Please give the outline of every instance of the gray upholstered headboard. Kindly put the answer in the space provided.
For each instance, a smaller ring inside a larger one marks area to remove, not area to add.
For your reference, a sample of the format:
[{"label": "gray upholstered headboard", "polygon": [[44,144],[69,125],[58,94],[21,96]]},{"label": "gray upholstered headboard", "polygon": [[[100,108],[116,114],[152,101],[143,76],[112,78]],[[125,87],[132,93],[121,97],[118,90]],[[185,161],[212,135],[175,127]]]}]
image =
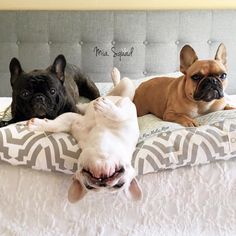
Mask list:
[{"label": "gray upholstered headboard", "polygon": [[[113,66],[118,67],[123,74],[132,78],[140,78],[148,75],[175,72],[179,70],[179,51],[184,44],[189,43],[195,48],[200,58],[213,57],[220,42],[224,42],[228,51],[228,57],[230,85],[227,93],[236,93],[236,10],[218,11],[204,11],[55,11],[18,11],[0,12],[0,96],[11,96],[8,67],[11,57],[18,57],[25,71],[37,68],[45,68],[52,62],[56,55],[63,53],[66,57],[68,62],[78,65],[95,81],[110,81],[110,72]],[[123,52],[126,56],[118,56],[118,52]]]}]

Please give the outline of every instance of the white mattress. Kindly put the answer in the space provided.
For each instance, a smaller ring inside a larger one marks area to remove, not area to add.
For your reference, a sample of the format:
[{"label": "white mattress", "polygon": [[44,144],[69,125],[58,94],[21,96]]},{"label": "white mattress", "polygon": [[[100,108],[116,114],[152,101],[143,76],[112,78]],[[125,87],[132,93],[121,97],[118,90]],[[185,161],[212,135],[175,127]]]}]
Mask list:
[{"label": "white mattress", "polygon": [[143,235],[236,235],[236,158],[228,161],[221,161],[201,166],[179,168],[141,176],[140,181],[144,196],[142,202],[132,202],[127,200],[122,193],[118,195],[113,195],[105,193],[90,193],[80,202],[76,204],[70,204],[67,200],[67,191],[71,180],[70,176],[63,174],[46,172],[11,166],[1,162],[0,171],[0,235],[105,235]]},{"label": "white mattress", "polygon": [[80,202],[76,204],[70,204],[67,200],[67,190],[71,180],[68,175],[57,173],[50,173],[11,166],[6,164],[2,164],[0,170],[0,235],[83,235],[110,235],[114,236],[133,235],[149,235],[236,235],[236,159],[228,161],[222,161],[202,166],[186,167],[142,176],[140,181],[144,194],[143,202],[131,202],[126,200],[123,195],[110,195],[103,193],[90,193]]}]

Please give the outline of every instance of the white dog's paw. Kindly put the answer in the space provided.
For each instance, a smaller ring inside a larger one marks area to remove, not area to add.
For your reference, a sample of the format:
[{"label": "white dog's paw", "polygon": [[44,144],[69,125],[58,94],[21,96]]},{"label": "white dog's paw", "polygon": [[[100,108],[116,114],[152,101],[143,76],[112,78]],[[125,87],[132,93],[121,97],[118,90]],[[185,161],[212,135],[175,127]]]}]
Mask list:
[{"label": "white dog's paw", "polygon": [[113,116],[116,111],[115,112],[116,108],[116,107],[114,103],[110,100],[104,97],[99,97],[101,98],[96,99],[93,104],[95,111],[102,114],[103,116],[108,117]]},{"label": "white dog's paw", "polygon": [[120,81],[120,74],[119,70],[115,67],[114,67],[111,73],[111,75],[113,82],[114,86],[118,85]]},{"label": "white dog's paw", "polygon": [[27,122],[28,129],[31,131],[44,131],[45,127],[45,124],[49,121],[46,118],[44,119],[33,118],[28,121]]}]

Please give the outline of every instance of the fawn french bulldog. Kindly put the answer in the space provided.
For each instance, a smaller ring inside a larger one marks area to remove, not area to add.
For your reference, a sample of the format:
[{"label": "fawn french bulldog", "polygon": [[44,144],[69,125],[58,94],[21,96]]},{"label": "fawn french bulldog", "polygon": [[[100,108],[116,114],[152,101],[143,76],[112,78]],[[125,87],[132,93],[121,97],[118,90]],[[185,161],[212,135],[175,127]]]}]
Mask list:
[{"label": "fawn french bulldog", "polygon": [[195,118],[201,115],[211,112],[226,109],[234,109],[231,107],[226,106],[226,102],[224,96],[224,91],[228,83],[226,71],[226,60],[227,54],[224,44],[220,44],[218,48],[214,59],[210,60],[199,60],[193,48],[189,45],[185,45],[180,52],[180,70],[184,75],[178,78],[164,77],[154,78],[141,84],[136,90],[134,100],[137,110],[138,117],[146,114],[151,113],[164,120],[178,123],[184,126],[188,126],[190,127],[198,125]]}]

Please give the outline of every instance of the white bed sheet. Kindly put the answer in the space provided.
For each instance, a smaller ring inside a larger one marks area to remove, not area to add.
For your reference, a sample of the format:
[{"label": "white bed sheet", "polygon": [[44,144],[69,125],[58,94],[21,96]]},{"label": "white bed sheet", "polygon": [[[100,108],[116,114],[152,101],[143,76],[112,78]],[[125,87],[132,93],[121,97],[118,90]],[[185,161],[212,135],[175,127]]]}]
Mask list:
[{"label": "white bed sheet", "polygon": [[0,168],[0,235],[79,235],[83,236],[92,235],[110,235],[114,236],[133,235],[147,236],[166,235],[236,235],[236,159],[228,161],[222,161],[203,166],[187,167],[150,174],[141,177],[140,181],[144,196],[142,202],[133,202],[126,200],[122,193],[118,195],[111,195],[104,193],[90,193],[83,200],[76,204],[70,204],[67,200],[67,190],[71,180],[70,176],[58,173],[50,173],[11,166],[3,163]]}]

